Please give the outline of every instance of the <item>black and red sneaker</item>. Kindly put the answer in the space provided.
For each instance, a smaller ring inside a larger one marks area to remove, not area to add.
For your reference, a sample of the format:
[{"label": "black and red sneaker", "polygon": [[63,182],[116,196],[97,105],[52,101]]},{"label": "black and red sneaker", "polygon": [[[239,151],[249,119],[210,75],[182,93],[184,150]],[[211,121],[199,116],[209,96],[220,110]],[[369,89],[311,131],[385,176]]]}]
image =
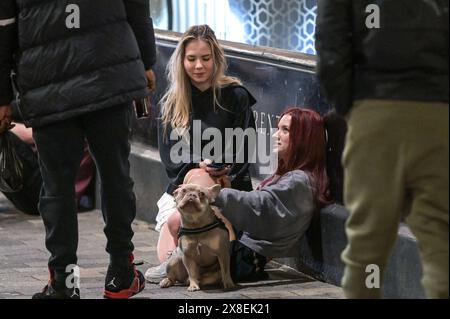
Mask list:
[{"label": "black and red sneaker", "polygon": [[79,289],[75,288],[63,288],[59,289],[55,288],[56,286],[50,283],[44,287],[44,288],[42,292],[34,294],[31,299],[80,299],[80,293]]},{"label": "black and red sneaker", "polygon": [[80,299],[80,290],[74,287],[70,288],[67,287],[65,281],[57,282],[55,279],[55,275],[53,270],[49,269],[50,273],[50,278],[48,284],[44,288],[42,292],[37,293],[32,296],[32,299]]},{"label": "black and red sneaker", "polygon": [[136,265],[133,261],[134,259],[133,255],[130,255],[130,261],[128,267],[120,267],[112,265],[109,266],[106,277],[105,282],[104,298],[111,299],[127,299],[141,292],[145,287],[145,279],[143,275],[140,271],[136,269]]}]

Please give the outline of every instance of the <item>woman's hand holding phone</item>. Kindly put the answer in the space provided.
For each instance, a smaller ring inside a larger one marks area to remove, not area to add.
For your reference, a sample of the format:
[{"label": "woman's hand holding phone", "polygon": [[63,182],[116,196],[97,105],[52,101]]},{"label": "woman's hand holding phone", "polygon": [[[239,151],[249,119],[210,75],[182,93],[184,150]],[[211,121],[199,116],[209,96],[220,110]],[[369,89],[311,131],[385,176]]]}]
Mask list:
[{"label": "woman's hand holding phone", "polygon": [[206,166],[206,170],[211,176],[216,177],[220,177],[228,174],[231,167],[225,164],[210,164]]}]

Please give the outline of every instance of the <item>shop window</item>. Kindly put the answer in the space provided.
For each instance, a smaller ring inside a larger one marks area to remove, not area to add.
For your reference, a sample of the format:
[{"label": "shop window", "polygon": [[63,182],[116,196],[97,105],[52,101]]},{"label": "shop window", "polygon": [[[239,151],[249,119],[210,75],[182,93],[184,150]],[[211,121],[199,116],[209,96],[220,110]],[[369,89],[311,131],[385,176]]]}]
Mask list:
[{"label": "shop window", "polygon": [[209,24],[215,31],[218,39],[260,46],[269,47],[316,55],[315,46],[315,24],[317,9],[317,0],[149,0],[156,29],[179,32],[183,33],[189,26],[199,24]]}]

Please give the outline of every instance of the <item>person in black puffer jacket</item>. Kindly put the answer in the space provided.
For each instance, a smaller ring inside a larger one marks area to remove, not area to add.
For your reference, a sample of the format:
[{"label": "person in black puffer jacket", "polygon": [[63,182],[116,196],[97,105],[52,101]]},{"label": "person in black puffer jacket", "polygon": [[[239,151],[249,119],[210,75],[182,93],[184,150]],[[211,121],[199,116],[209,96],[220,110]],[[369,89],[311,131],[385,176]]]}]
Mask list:
[{"label": "person in black puffer jacket", "polygon": [[[69,5],[66,1],[2,0],[0,6],[0,131],[10,128],[10,104],[16,91],[19,110],[26,126],[33,128],[33,135],[38,151],[44,185],[40,195],[39,209],[46,228],[46,247],[52,253],[49,261],[50,281],[42,293],[35,294],[34,298],[80,298],[77,285],[66,286],[67,270],[76,265],[78,240],[77,211],[75,203],[74,182],[83,152],[85,137],[98,168],[102,184],[102,211],[106,223],[107,251],[110,255],[110,263],[106,277],[104,297],[109,298],[128,298],[144,289],[143,275],[133,265],[132,222],[136,215],[135,198],[128,159],[130,152],[129,134],[133,100],[146,98],[155,87],[155,76],[151,69],[156,60],[155,38],[148,0],[72,0]],[[13,74],[12,85],[9,75]]]},{"label": "person in black puffer jacket", "polygon": [[318,77],[327,100],[341,113],[348,116],[348,133],[343,160],[345,176],[344,200],[351,213],[346,228],[349,244],[341,256],[346,265],[342,283],[346,296],[352,298],[381,298],[381,283],[392,248],[395,242],[402,213],[407,213],[406,222],[417,239],[423,266],[423,284],[428,298],[448,298],[449,205],[448,194],[449,130],[449,0],[318,0],[317,26]]}]

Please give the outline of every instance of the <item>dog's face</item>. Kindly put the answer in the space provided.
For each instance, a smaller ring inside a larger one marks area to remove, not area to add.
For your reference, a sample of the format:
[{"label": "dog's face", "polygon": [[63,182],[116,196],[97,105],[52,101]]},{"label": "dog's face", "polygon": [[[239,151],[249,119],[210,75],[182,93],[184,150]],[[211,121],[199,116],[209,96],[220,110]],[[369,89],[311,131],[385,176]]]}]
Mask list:
[{"label": "dog's face", "polygon": [[210,211],[210,205],[215,199],[219,193],[221,188],[220,185],[215,185],[209,188],[206,188],[198,185],[192,184],[187,184],[178,189],[174,194],[175,200],[178,209],[182,214],[197,214]]},{"label": "dog's face", "polygon": [[[169,263],[167,270],[168,277],[161,283],[161,287],[170,287],[175,281],[184,282],[188,279],[189,285],[188,291],[195,291],[200,290],[200,285],[207,285],[216,284],[222,282],[226,289],[234,287],[234,284],[230,275],[230,261],[229,236],[227,231],[219,227],[214,228],[194,234],[187,233],[179,238],[179,246],[182,254],[181,258],[176,259]],[[182,226],[188,229],[198,229],[212,224],[216,218],[211,205],[218,195],[221,189],[221,185],[215,185],[209,188],[204,187],[194,184],[186,184],[178,189],[174,194],[175,200],[177,204],[177,208],[181,215]]]}]

